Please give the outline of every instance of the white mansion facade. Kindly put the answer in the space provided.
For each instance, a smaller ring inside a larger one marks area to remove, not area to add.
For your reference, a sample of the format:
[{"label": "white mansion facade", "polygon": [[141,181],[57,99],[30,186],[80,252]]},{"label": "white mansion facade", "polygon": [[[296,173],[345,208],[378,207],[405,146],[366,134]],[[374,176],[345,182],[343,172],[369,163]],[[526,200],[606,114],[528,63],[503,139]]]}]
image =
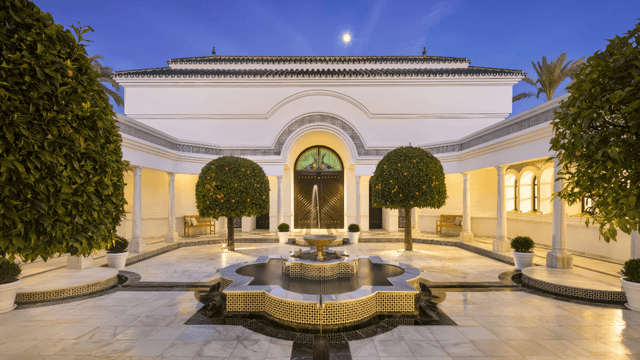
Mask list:
[{"label": "white mansion facade", "polygon": [[[586,228],[580,217],[581,204],[570,207],[557,200],[552,202],[554,167],[549,150],[554,110],[565,95],[510,118],[512,87],[526,75],[522,71],[470,66],[469,59],[431,56],[297,57],[214,56],[171,59],[168,67],[116,72],[115,79],[125,90],[125,116],[118,114],[124,157],[133,167],[126,174],[127,217],[118,232],[132,240],[132,250],[143,248],[145,238],[164,236],[171,243],[183,229],[183,215],[196,215],[195,186],[201,167],[218,156],[231,155],[249,158],[262,166],[270,181],[270,212],[258,218],[243,218],[240,226],[244,232],[263,227],[274,233],[278,224],[285,221],[294,228],[305,228],[311,186],[319,185],[321,206],[325,206],[326,220],[320,220],[320,227],[343,229],[350,223],[358,223],[364,231],[378,227],[394,232],[403,221],[397,210],[373,209],[369,203],[369,181],[379,160],[389,151],[404,144],[423,147],[441,160],[446,174],[448,200],[442,209],[419,209],[412,214],[418,231],[435,232],[435,223],[441,214],[463,215],[462,240],[480,236],[495,237],[494,250],[508,251],[507,237],[530,235],[537,244],[553,247],[550,257],[561,265],[571,261],[566,249],[618,259],[630,258],[630,237],[621,233],[617,243],[608,244],[598,239],[597,226]],[[331,166],[310,168],[310,160],[324,161]]]}]

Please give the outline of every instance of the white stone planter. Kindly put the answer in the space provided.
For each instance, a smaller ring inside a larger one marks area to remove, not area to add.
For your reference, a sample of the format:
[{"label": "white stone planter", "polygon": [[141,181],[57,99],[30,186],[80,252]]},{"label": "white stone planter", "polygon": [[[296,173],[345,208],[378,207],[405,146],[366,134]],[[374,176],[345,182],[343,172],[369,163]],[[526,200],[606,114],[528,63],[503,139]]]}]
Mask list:
[{"label": "white stone planter", "polygon": [[530,267],[533,265],[533,261],[535,254],[534,252],[527,253],[511,251],[512,255],[514,259],[516,270],[522,270],[523,268]]},{"label": "white stone planter", "polygon": [[109,267],[118,270],[122,270],[125,268],[126,264],[127,257],[129,253],[130,252],[126,252],[122,253],[106,253],[106,257],[108,264]]},{"label": "white stone planter", "polygon": [[283,244],[288,242],[290,232],[278,232],[279,243],[281,243]]},{"label": "white stone planter", "polygon": [[357,244],[359,239],[360,232],[348,232],[349,242],[352,244]]},{"label": "white stone planter", "polygon": [[635,311],[640,311],[640,283],[628,281],[628,278],[624,277],[620,279],[621,281],[622,288],[626,294],[627,302],[625,305],[628,308]]},{"label": "white stone planter", "polygon": [[8,312],[12,310],[16,307],[15,301],[17,290],[21,282],[19,278],[18,280],[7,284],[0,285],[0,314]]}]

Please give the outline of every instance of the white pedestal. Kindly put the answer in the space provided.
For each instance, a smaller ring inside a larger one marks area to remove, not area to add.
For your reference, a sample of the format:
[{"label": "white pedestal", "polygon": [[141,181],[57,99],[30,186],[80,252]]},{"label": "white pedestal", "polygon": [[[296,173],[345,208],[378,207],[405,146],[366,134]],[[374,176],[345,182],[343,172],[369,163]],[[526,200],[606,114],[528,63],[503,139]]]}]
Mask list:
[{"label": "white pedestal", "polygon": [[558,252],[553,250],[548,252],[546,258],[546,263],[547,267],[555,268],[560,269],[571,269],[573,266],[573,258],[571,253],[565,252]]},{"label": "white pedestal", "polygon": [[145,251],[146,249],[146,243],[144,239],[132,239],[129,244],[129,252],[136,253],[141,253]]},{"label": "white pedestal", "polygon": [[164,239],[165,237],[165,243],[174,243],[178,241],[178,237],[179,237],[178,233],[174,230],[175,231],[169,231],[169,232],[165,234]]}]

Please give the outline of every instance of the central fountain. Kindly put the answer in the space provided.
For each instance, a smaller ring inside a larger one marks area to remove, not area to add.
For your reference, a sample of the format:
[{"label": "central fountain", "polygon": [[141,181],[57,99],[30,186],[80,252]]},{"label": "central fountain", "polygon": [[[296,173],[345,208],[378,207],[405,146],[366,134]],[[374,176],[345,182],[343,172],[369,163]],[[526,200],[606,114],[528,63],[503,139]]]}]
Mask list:
[{"label": "central fountain", "polygon": [[262,315],[286,327],[314,329],[324,328],[333,331],[362,324],[379,315],[418,315],[417,300],[420,287],[419,279],[420,271],[411,265],[394,262],[386,262],[377,256],[366,256],[350,259],[346,253],[325,249],[335,240],[335,236],[309,236],[304,239],[317,250],[299,251],[286,260],[278,256],[259,256],[256,261],[234,264],[220,270],[221,291],[226,301],[226,314],[233,316]]}]

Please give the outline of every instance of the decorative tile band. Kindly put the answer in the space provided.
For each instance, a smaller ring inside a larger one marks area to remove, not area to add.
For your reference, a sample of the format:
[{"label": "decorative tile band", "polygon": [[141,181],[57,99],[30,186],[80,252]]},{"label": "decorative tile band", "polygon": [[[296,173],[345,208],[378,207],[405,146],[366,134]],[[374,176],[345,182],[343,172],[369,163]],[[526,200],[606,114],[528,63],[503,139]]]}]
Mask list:
[{"label": "decorative tile band", "polygon": [[33,292],[17,292],[15,303],[18,304],[25,304],[37,302],[44,302],[69,298],[96,293],[110,288],[117,285],[118,281],[117,275],[107,279],[92,283],[78,286],[59,289]]},{"label": "decorative tile band", "polygon": [[358,263],[359,262],[346,260],[347,261],[340,261],[325,263],[314,264],[310,262],[302,261],[287,261],[283,262],[283,274],[296,278],[304,278],[310,280],[329,280],[339,278],[346,278],[351,277],[357,273]]},{"label": "decorative tile band", "polygon": [[[393,148],[367,148],[356,129],[348,123],[331,115],[319,114],[305,116],[289,124],[279,135],[273,148],[261,149],[223,149],[217,146],[195,145],[174,141],[118,120],[119,133],[128,135],[174,151],[219,156],[231,155],[236,156],[280,156],[285,143],[291,134],[300,128],[309,124],[324,123],[337,127],[346,133],[352,141],[359,156],[366,156],[383,157]],[[489,132],[463,142],[459,141],[450,144],[425,147],[426,150],[433,154],[439,154],[457,152],[465,150],[527,129],[551,121],[554,117],[554,111],[557,107],[522,119],[517,122]]]},{"label": "decorative tile band", "polygon": [[522,277],[522,282],[523,286],[544,292],[582,300],[604,303],[623,303],[627,302],[626,296],[624,291],[610,291],[589,289],[572,287],[546,282],[538,279],[534,279],[523,274]]}]

